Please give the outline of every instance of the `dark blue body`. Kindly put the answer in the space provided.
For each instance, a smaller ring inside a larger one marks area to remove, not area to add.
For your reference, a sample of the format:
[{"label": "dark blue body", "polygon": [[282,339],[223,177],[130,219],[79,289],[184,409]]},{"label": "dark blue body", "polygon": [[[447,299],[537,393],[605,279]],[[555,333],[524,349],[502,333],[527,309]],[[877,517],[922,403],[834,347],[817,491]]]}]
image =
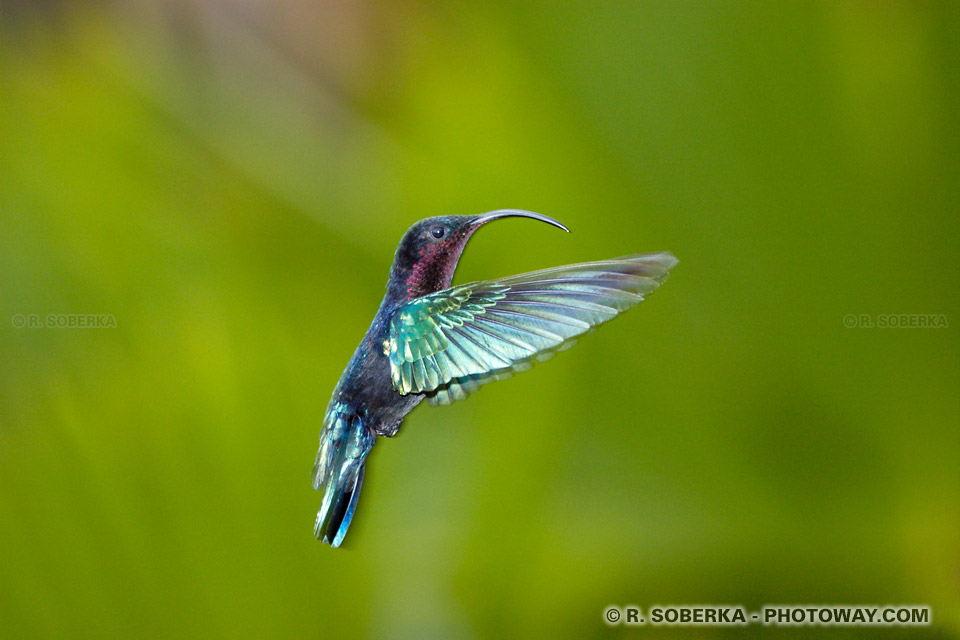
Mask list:
[{"label": "dark blue body", "polygon": [[391,382],[389,361],[383,350],[391,315],[403,301],[397,300],[388,292],[367,333],[357,348],[338,382],[325,414],[313,479],[314,488],[324,490],[323,501],[315,522],[315,535],[335,547],[339,546],[350,524],[362,484],[365,461],[378,435],[391,437],[397,433],[404,417],[421,402],[424,396],[413,394],[402,396],[394,390]]}]

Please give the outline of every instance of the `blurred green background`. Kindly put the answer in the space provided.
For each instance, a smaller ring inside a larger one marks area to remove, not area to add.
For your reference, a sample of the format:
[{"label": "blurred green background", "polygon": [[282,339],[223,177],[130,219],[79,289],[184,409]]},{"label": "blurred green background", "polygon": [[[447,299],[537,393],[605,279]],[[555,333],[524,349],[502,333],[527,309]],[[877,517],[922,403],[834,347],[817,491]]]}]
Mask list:
[{"label": "blurred green background", "polygon": [[[19,637],[124,636],[392,638],[617,637],[634,633],[601,622],[607,604],[922,603],[933,607],[934,627],[918,630],[798,629],[788,635],[960,637],[960,2],[493,3],[183,0],[71,3],[3,0],[0,14],[0,636]],[[475,236],[456,275],[459,282],[635,252],[673,250],[682,261],[669,282],[646,303],[550,362],[446,409],[421,408],[373,452],[358,514],[344,550],[334,552],[311,537],[319,496],[309,486],[321,417],[332,389],[379,303],[394,248],[405,229],[419,217],[520,207],[552,215],[572,228],[570,236],[522,219],[496,223]],[[16,314],[113,314],[114,329],[16,328]],[[846,328],[845,316],[942,315],[947,329]],[[731,629],[646,629],[651,637],[729,637]]]}]

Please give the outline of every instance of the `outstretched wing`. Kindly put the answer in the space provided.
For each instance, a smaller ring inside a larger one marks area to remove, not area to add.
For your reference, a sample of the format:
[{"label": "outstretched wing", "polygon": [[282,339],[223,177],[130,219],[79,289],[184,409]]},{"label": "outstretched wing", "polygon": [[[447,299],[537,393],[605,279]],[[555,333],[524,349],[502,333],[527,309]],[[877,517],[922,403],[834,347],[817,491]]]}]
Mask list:
[{"label": "outstretched wing", "polygon": [[571,345],[575,338],[639,303],[665,280],[669,271],[678,261],[671,253],[628,256],[611,260],[563,266],[497,280],[460,285],[412,300],[399,308],[391,317],[388,348],[393,386],[399,394],[424,393],[435,404],[446,404],[463,398],[481,384],[508,376]]}]

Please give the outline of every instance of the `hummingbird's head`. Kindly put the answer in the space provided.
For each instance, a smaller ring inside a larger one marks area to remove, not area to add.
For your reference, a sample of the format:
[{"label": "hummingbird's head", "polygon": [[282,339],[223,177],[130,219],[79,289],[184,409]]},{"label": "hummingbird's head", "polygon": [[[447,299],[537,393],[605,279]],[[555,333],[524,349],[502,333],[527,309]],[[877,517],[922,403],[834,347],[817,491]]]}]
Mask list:
[{"label": "hummingbird's head", "polygon": [[399,301],[405,301],[450,287],[456,266],[468,240],[476,230],[488,222],[507,217],[526,217],[542,221],[568,231],[566,227],[552,218],[536,213],[513,209],[504,209],[476,215],[437,216],[418,221],[406,232],[397,249],[388,284],[388,296]]}]

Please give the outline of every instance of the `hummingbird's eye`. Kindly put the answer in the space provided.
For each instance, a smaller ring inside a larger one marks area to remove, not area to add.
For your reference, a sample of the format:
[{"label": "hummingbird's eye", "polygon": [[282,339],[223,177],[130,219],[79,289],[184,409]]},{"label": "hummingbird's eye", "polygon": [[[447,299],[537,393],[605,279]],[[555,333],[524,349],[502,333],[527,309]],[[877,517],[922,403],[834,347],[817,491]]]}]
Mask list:
[{"label": "hummingbird's eye", "polygon": [[442,225],[432,228],[431,233],[433,237],[439,239],[443,237],[445,233],[445,229]]}]

